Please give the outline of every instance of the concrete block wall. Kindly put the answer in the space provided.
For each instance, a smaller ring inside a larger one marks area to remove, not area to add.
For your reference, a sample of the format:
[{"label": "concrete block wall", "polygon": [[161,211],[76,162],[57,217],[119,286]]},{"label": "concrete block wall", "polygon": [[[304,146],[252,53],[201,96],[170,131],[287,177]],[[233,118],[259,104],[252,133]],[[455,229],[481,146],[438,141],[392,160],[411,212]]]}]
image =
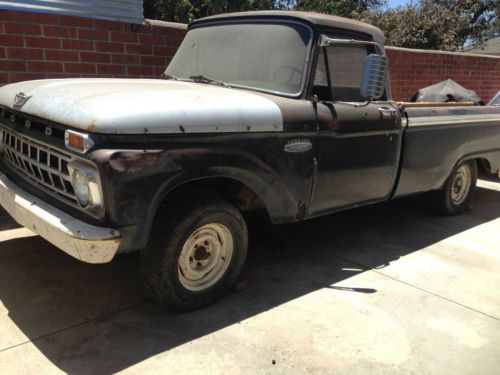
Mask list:
[{"label": "concrete block wall", "polygon": [[94,20],[94,19],[69,16],[0,10],[0,84],[35,79],[73,77],[158,77],[163,71],[184,37],[187,25],[154,21],[149,22],[145,25],[134,25],[121,22]]},{"label": "concrete block wall", "polygon": [[437,51],[427,51],[391,47],[387,47],[386,51],[390,62],[390,74],[393,96],[396,100],[407,101],[420,88],[434,84],[449,78],[469,89],[476,91],[483,101],[488,102],[500,88],[500,56],[493,56]]}]

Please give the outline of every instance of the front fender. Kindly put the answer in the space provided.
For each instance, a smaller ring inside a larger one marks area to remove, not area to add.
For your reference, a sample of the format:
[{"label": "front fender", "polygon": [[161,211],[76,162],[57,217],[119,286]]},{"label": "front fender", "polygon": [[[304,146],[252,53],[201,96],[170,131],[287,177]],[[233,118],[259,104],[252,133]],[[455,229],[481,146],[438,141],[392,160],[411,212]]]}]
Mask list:
[{"label": "front fender", "polygon": [[106,204],[106,212],[110,221],[115,224],[128,239],[119,251],[141,248],[146,245],[150,230],[157,211],[161,203],[170,192],[184,184],[204,179],[215,178],[225,178],[237,181],[249,187],[261,198],[269,214],[271,221],[275,223],[291,222],[298,219],[298,212],[305,212],[310,190],[311,172],[288,161],[275,158],[269,163],[248,150],[233,147],[225,149],[216,147],[189,147],[184,146],[176,148],[151,150],[98,150],[92,153],[91,158],[98,166],[102,177],[104,197]]}]

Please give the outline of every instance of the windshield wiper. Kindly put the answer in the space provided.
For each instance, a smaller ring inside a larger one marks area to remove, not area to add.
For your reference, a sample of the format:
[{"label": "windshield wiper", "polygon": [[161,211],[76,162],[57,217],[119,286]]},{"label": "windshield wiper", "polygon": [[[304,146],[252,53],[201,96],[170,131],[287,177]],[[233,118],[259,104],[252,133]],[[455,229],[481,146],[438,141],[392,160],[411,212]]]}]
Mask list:
[{"label": "windshield wiper", "polygon": [[160,76],[161,79],[170,80],[178,80],[178,78],[174,76],[163,73]]},{"label": "windshield wiper", "polygon": [[194,81],[194,82],[201,83],[209,83],[216,84],[227,88],[231,87],[225,82],[221,81],[210,78],[201,74],[197,74],[199,75],[193,75],[188,78]]}]

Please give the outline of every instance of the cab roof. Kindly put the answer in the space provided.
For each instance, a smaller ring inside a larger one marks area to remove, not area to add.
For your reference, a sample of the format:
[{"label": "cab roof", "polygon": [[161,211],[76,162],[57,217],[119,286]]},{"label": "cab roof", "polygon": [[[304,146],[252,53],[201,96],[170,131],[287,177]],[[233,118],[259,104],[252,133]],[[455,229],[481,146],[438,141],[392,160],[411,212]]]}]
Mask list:
[{"label": "cab roof", "polygon": [[251,11],[249,12],[243,12],[222,14],[208,17],[202,18],[191,23],[190,27],[207,22],[258,18],[291,19],[305,21],[313,25],[343,29],[362,33],[370,35],[376,42],[383,44],[384,38],[383,32],[378,28],[367,23],[342,17],[325,14],[309,12],[295,11]]}]

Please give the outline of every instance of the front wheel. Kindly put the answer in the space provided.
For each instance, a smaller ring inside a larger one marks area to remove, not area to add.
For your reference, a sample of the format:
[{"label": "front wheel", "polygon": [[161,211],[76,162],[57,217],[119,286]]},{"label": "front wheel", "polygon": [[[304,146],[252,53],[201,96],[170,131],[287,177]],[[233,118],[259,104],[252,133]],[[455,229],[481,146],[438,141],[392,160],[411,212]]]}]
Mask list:
[{"label": "front wheel", "polygon": [[434,201],[438,209],[443,213],[450,215],[456,215],[462,213],[468,209],[475,193],[477,181],[477,164],[473,159],[462,163],[457,166],[448,178],[443,186],[440,190],[435,192]]},{"label": "front wheel", "polygon": [[165,303],[171,308],[182,311],[191,310],[211,303],[227,292],[237,279],[246,258],[248,238],[245,221],[237,209],[220,198],[195,199],[158,213],[148,245],[141,253],[141,272],[146,287],[155,300]]}]

